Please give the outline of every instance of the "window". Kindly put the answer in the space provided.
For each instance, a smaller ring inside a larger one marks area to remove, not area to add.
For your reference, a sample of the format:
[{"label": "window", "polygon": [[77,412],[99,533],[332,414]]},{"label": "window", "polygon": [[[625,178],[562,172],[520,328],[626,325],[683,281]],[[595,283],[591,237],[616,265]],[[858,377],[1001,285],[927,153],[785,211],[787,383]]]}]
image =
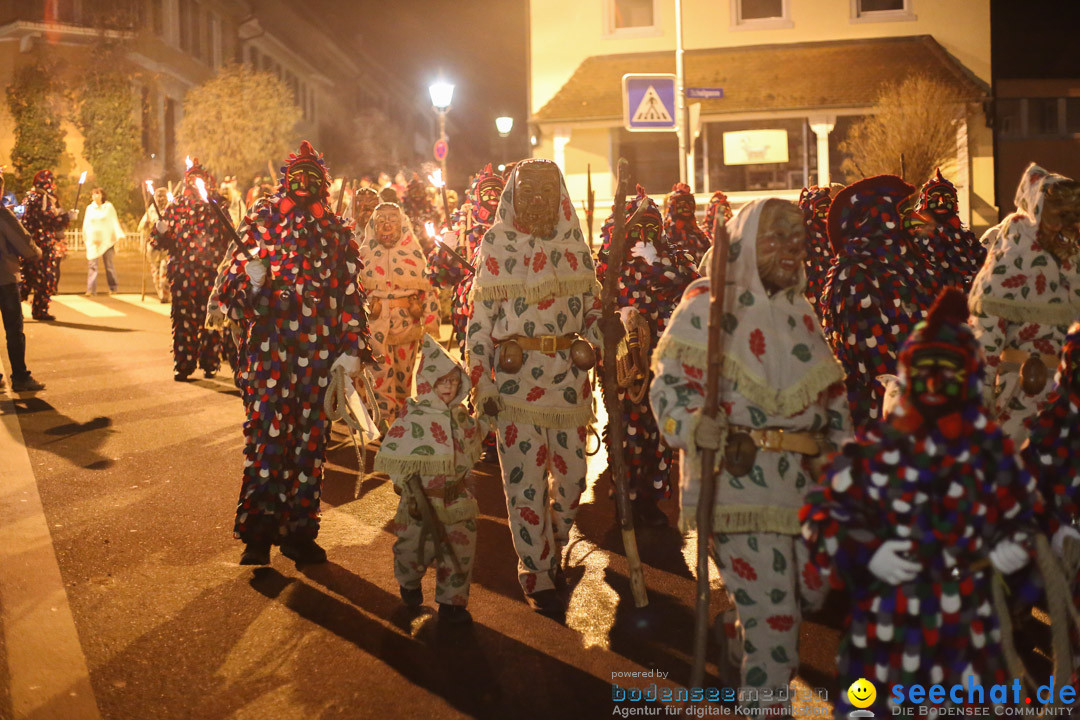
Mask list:
[{"label": "window", "polygon": [[179,4],[179,43],[181,50],[191,53],[193,47],[192,28],[192,24],[194,9],[190,0],[182,0]]},{"label": "window", "polygon": [[622,36],[646,36],[659,34],[659,19],[658,0],[606,0],[605,7],[605,34],[609,36],[613,35]]},{"label": "window", "polygon": [[1020,137],[1022,133],[1021,122],[1022,113],[1021,100],[1016,98],[1002,98],[997,101],[997,128],[1002,137]]},{"label": "window", "polygon": [[760,30],[767,29],[779,29],[793,27],[790,17],[789,6],[790,0],[731,0],[732,29]]},{"label": "window", "polygon": [[[702,154],[707,145],[708,151],[706,160],[709,176],[709,187],[727,192],[784,190],[801,188],[806,176],[816,172],[816,138],[801,118],[734,122],[708,122],[704,124]],[[786,146],[771,147],[762,146],[766,139],[771,143],[778,139],[783,143],[786,137]],[[728,149],[736,153],[728,157]]]},{"label": "window", "polygon": [[1027,102],[1028,110],[1028,126],[1029,134],[1035,136],[1059,135],[1058,118],[1058,98],[1028,98]]},{"label": "window", "polygon": [[1066,110],[1065,133],[1071,135],[1080,134],[1080,97],[1065,98]]},{"label": "window", "polygon": [[851,0],[851,16],[852,22],[912,21],[918,19],[911,8],[915,0]]}]

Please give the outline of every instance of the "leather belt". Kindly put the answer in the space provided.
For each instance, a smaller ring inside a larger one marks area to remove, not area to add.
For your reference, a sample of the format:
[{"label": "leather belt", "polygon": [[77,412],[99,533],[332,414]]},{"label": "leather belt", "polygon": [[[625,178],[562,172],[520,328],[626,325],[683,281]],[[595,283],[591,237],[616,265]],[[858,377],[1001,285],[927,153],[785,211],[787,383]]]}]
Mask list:
[{"label": "leather belt", "polygon": [[809,456],[817,456],[821,451],[821,435],[817,433],[787,431],[781,428],[751,428],[736,426],[729,426],[729,439],[732,435],[741,434],[747,435],[758,448],[770,451],[782,451],[793,452]]},{"label": "leather belt", "polygon": [[418,302],[419,298],[415,296],[407,296],[403,297],[389,299],[384,299],[384,303],[391,308],[407,308],[413,303]]},{"label": "leather belt", "polygon": [[1018,366],[1022,365],[1031,357],[1038,357],[1046,367],[1052,369],[1057,367],[1059,362],[1059,357],[1055,355],[1028,352],[1017,348],[1010,347],[1003,350],[1000,355],[1001,362],[1010,363],[1014,363]]},{"label": "leather belt", "polygon": [[580,336],[576,335],[544,335],[533,337],[514,335],[497,341],[497,345],[512,341],[518,344],[522,350],[531,351],[539,351],[545,354],[553,355],[559,350],[568,350],[572,344]]}]

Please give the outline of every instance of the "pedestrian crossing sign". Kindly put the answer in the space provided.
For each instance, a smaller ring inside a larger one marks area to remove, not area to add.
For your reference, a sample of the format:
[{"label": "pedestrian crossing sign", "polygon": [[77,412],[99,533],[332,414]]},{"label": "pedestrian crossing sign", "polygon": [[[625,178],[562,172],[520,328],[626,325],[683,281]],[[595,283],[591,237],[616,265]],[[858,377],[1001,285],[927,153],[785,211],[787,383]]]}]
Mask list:
[{"label": "pedestrian crossing sign", "polygon": [[675,101],[675,74],[625,74],[623,78],[623,106],[624,124],[629,131],[638,132],[675,131],[677,127]]}]

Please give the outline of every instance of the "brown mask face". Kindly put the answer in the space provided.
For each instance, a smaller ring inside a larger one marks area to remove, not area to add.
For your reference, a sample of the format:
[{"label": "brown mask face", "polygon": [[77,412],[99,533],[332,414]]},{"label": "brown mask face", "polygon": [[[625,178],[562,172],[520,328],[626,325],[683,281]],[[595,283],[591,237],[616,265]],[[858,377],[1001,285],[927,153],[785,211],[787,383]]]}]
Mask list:
[{"label": "brown mask face", "polygon": [[358,193],[356,200],[356,207],[358,227],[362,228],[366,226],[370,219],[374,210],[380,201],[378,196],[375,192],[368,190],[363,190]]},{"label": "brown mask face", "polygon": [[400,213],[392,207],[378,209],[374,216],[375,235],[378,242],[385,247],[392,247],[400,241],[402,233],[402,222]]},{"label": "brown mask face", "polygon": [[554,236],[557,224],[561,189],[561,182],[558,168],[553,162],[532,160],[521,163],[517,169],[514,191],[515,224],[519,230],[541,238],[550,238]]},{"label": "brown mask face", "polygon": [[684,194],[679,194],[672,200],[673,206],[673,214],[675,218],[687,220],[691,219],[695,216],[696,210],[696,201],[692,195]]},{"label": "brown mask face", "polygon": [[762,211],[756,239],[758,272],[765,289],[771,294],[794,287],[800,280],[806,255],[806,233],[801,211],[795,203],[779,200],[769,200]]},{"label": "brown mask face", "polygon": [[1045,198],[1037,234],[1037,241],[1040,246],[1060,261],[1066,261],[1080,251],[1080,182],[1069,181],[1056,184],[1050,187]]}]

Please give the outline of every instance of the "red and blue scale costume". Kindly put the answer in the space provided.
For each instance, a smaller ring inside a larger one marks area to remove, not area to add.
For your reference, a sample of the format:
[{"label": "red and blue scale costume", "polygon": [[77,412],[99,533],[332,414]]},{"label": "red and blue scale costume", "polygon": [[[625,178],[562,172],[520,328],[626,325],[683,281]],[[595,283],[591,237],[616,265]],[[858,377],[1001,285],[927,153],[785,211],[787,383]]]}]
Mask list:
[{"label": "red and blue scale costume", "polygon": [[689,186],[684,183],[676,183],[667,198],[663,230],[670,244],[690,253],[695,260],[695,264],[700,262],[705,253],[712,245],[710,238],[696,222],[696,202]]},{"label": "red and blue scale costume", "polygon": [[976,235],[963,225],[957,211],[957,193],[954,185],[943,177],[939,170],[922,186],[914,211],[928,222],[917,232],[912,234],[912,242],[940,284],[941,288],[952,286],[967,292],[986,259],[987,249],[983,247]]},{"label": "red and blue scale costume", "polygon": [[712,240],[714,226],[718,212],[722,212],[722,221],[726,224],[733,216],[733,212],[728,197],[722,191],[718,190],[711,195],[706,211],[704,228],[703,229],[707,236]]},{"label": "red and blue scale costume", "polygon": [[22,224],[42,252],[42,259],[34,261],[21,260],[20,298],[25,301],[33,294],[31,306],[33,318],[39,320],[52,319],[48,312],[51,297],[56,294],[60,275],[60,262],[66,254],[66,244],[64,240],[64,231],[70,223],[69,215],[59,207],[55,194],[54,176],[50,170],[41,170],[34,176],[32,189],[26,194],[23,203],[25,209],[21,220]]},{"label": "red and blue scale costume", "polygon": [[875,380],[879,374],[894,374],[898,349],[930,303],[921,289],[909,260],[898,204],[914,192],[914,188],[896,176],[878,176],[859,181],[841,190],[833,200],[828,216],[828,234],[833,254],[819,306],[825,336],[844,368],[853,426],[858,433],[880,417],[884,388]]},{"label": "red and blue scale costume", "polygon": [[803,188],[798,204],[803,213],[807,239],[806,245],[807,253],[805,262],[806,280],[805,295],[820,319],[821,313],[819,306],[833,254],[828,235],[827,219],[831,201],[829,188],[816,186]]},{"label": "red and blue scale costume", "polygon": [[[329,209],[327,189],[311,206],[298,205],[286,195],[284,179],[277,195],[258,206],[246,219],[245,247],[269,269],[263,287],[253,286],[245,270],[248,257],[238,249],[233,255],[222,284],[221,304],[231,318],[241,324],[245,341],[240,361],[244,404],[246,412],[243,482],[237,507],[234,535],[248,543],[312,540],[318,535],[322,472],[330,423],[323,407],[332,364],[341,354],[356,356],[364,363],[372,362],[363,292],[357,280],[361,265],[347,222]],[[293,163],[324,163],[305,140],[298,154],[291,155],[284,171]]]},{"label": "red and blue scale costume", "polygon": [[[621,266],[617,302],[618,307],[635,307],[648,322],[651,330],[650,347],[655,347],[686,287],[699,278],[694,257],[685,249],[674,244],[663,233],[655,245],[658,254],[654,262],[630,254],[630,248],[640,236],[641,222],[636,227],[628,228],[627,253]],[[661,438],[647,395],[639,401],[632,400],[625,389],[620,389],[626,433],[625,453],[629,472],[629,487],[632,500],[642,496],[667,499],[671,495],[670,474],[675,453]],[[604,281],[608,262],[614,218],[609,215],[601,230],[602,243],[597,256],[597,276]],[[627,201],[626,218],[631,218],[643,201],[649,206],[641,220],[651,217],[659,228],[660,210],[638,185],[637,196]]]},{"label": "red and blue scale costume", "polygon": [[175,379],[184,380],[200,367],[209,378],[220,369],[223,347],[220,331],[205,328],[206,309],[217,274],[217,269],[227,250],[232,232],[223,226],[211,207],[203,200],[196,185],[196,179],[202,179],[212,201],[220,200],[213,190],[216,186],[212,176],[207,173],[195,158],[186,172],[182,194],[160,214],[165,228],[163,233],[155,224],[150,237],[151,247],[168,252],[167,271],[172,299],[171,312]]}]

